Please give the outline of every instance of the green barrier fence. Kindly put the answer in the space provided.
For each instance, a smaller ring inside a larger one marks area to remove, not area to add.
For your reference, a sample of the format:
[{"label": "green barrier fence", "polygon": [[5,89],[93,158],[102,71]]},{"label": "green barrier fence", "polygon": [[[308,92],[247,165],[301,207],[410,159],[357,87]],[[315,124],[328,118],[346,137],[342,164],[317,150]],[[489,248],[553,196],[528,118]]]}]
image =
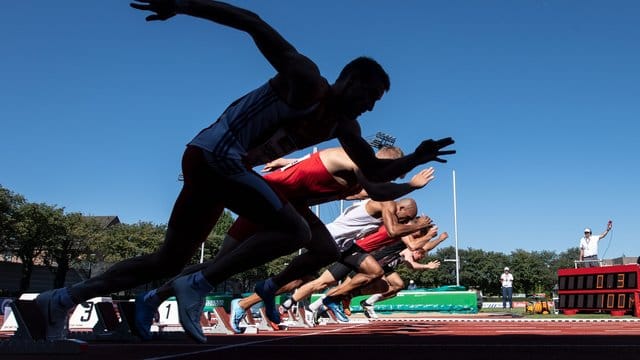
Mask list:
[{"label": "green barrier fence", "polygon": [[[478,296],[475,291],[468,291],[462,286],[446,286],[438,288],[407,290],[400,291],[396,297],[386,300],[377,302],[375,305],[376,312],[433,312],[458,313],[477,313],[479,309]],[[367,299],[370,295],[354,297],[351,302],[351,312],[359,312],[363,311],[360,305],[360,301]],[[314,301],[319,298],[322,294],[314,294],[311,299]]]},{"label": "green barrier fence", "polygon": [[[406,290],[400,291],[396,297],[386,300],[377,302],[375,308],[377,312],[435,312],[458,313],[477,313],[479,309],[479,300],[475,291],[467,291],[464,286],[445,286],[437,288]],[[203,311],[208,312],[212,311],[214,307],[222,306],[228,313],[230,310],[230,303],[233,298],[231,294],[227,293],[215,293],[206,296]],[[351,308],[352,312],[362,312],[363,310],[359,304],[361,300],[367,299],[369,295],[354,297],[351,302]],[[289,295],[278,295],[275,302],[279,304],[286,299]],[[312,302],[318,299],[323,294],[314,294],[310,297]],[[250,295],[252,293],[244,293],[243,297]],[[173,297],[169,300],[176,300]],[[256,309],[261,305],[257,304]]]}]

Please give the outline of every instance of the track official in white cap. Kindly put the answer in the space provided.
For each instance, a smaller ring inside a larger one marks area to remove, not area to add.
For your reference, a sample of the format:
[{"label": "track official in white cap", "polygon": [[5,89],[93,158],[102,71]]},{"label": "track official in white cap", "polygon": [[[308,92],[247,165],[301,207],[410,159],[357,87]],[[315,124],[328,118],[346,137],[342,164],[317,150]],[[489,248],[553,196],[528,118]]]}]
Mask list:
[{"label": "track official in white cap", "polygon": [[608,234],[612,227],[612,222],[613,221],[609,220],[606,230],[601,234],[597,236],[592,236],[592,232],[590,228],[584,228],[584,236],[580,240],[580,260],[584,267],[599,267],[598,254],[598,242],[602,239]]},{"label": "track official in white cap", "polygon": [[509,308],[512,309],[513,307],[512,300],[513,286],[513,282],[514,278],[510,271],[509,267],[505,267],[503,272],[500,277],[500,280],[502,287],[503,309],[506,309],[506,303],[509,302]]}]

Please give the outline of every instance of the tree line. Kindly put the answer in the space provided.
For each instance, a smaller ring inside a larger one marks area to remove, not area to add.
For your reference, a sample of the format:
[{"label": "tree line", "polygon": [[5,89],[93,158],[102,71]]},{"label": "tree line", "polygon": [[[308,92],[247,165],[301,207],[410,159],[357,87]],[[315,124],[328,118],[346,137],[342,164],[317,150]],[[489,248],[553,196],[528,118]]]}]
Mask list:
[{"label": "tree line", "polygon": [[[94,217],[75,212],[69,213],[62,207],[41,203],[30,203],[23,196],[0,186],[0,247],[3,256],[12,255],[20,259],[22,266],[21,276],[18,280],[20,293],[29,290],[31,275],[35,265],[40,264],[47,266],[54,275],[52,287],[63,287],[68,271],[73,268],[89,276],[99,271],[118,261],[151,252],[158,248],[163,241],[166,225],[141,222],[134,224],[122,224],[106,227]],[[558,254],[552,251],[534,251],[516,250],[508,254],[484,251],[479,249],[459,249],[460,267],[459,276],[461,285],[482,290],[486,294],[500,294],[499,277],[505,265],[509,266],[515,278],[514,285],[515,292],[528,293],[550,292],[556,282],[558,268],[573,267],[573,261],[578,258],[579,249],[575,247]],[[421,287],[428,288],[456,284],[455,262],[443,261],[447,259],[455,259],[455,247],[440,247],[423,261],[438,259],[443,263],[438,270],[414,272],[402,267],[398,271],[407,283],[411,278]],[[234,276],[234,280],[239,283],[241,291],[249,291],[255,282],[282,270],[297,253],[297,252]],[[225,212],[204,245],[204,260],[213,258],[222,244],[224,236],[234,220],[231,213]],[[190,262],[194,264],[200,261],[200,253],[196,253]],[[158,282],[150,286],[159,286]]]}]

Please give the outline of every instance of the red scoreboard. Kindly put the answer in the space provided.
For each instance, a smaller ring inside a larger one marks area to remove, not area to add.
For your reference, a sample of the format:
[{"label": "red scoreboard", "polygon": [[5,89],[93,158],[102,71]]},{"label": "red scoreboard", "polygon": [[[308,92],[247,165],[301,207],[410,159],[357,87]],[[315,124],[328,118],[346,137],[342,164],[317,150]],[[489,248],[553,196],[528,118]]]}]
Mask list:
[{"label": "red scoreboard", "polygon": [[640,288],[639,283],[640,267],[637,263],[629,265],[622,265],[558,270],[558,308],[566,314],[574,314],[579,311],[586,312],[606,311],[614,315],[632,314],[640,317]]}]

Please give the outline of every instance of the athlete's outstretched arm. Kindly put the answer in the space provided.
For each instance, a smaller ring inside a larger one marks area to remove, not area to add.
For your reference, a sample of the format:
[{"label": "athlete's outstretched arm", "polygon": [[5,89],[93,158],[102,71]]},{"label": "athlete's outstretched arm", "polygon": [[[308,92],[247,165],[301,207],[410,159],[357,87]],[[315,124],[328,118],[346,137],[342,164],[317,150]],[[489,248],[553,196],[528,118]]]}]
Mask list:
[{"label": "athlete's outstretched arm", "polygon": [[166,20],[178,14],[183,14],[205,19],[243,31],[250,35],[261,52],[282,78],[284,91],[288,94],[289,105],[308,105],[316,100],[319,95],[326,87],[326,80],[322,78],[316,64],[300,53],[272,27],[253,12],[223,2],[208,0],[137,0],[129,5],[136,9],[156,13],[147,17],[146,21]]},{"label": "athlete's outstretched arm", "polygon": [[[418,230],[429,227],[433,220],[426,216],[419,217],[412,220],[407,223],[400,223],[396,214],[397,206],[394,201],[386,201],[384,202],[376,202],[381,208],[383,223],[387,231],[388,236],[392,238],[402,236],[408,235]],[[372,201],[367,204],[376,205]],[[413,250],[413,246],[409,247]]]},{"label": "athlete's outstretched arm", "polygon": [[[420,234],[410,234],[402,237],[401,241],[402,240],[405,244],[409,250],[416,250],[424,247],[429,241],[431,239],[436,236],[438,229],[436,225],[432,224],[431,219],[427,218],[423,220],[428,220],[430,225],[425,226],[420,229]],[[423,217],[418,217],[411,222],[416,222],[419,220]]]},{"label": "athlete's outstretched arm", "polygon": [[413,191],[421,188],[427,185],[430,181],[434,179],[434,169],[430,167],[420,171],[420,172],[413,176],[409,182],[403,183],[397,183],[391,182],[381,183],[371,182],[358,171],[356,171],[356,174],[360,183],[370,198],[377,201],[385,201],[397,199]]},{"label": "athlete's outstretched arm", "polygon": [[359,125],[356,120],[351,121],[345,120],[338,126],[336,135],[341,145],[345,151],[358,167],[364,176],[372,182],[384,182],[391,181],[409,172],[417,166],[432,161],[444,163],[448,161],[440,156],[455,154],[455,150],[442,150],[455,142],[452,138],[445,138],[437,140],[425,140],[418,146],[414,152],[398,159],[377,159],[371,147],[368,143],[361,135],[361,130]]}]

